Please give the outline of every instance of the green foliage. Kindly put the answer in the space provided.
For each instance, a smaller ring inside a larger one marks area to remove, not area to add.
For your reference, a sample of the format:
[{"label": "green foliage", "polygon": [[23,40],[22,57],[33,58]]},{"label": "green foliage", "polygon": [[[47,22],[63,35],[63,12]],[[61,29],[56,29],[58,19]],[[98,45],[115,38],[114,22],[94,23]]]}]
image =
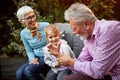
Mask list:
[{"label": "green foliage", "polygon": [[[98,18],[99,19],[105,18],[106,19],[114,19],[112,14],[114,13],[113,8],[115,4],[115,1],[113,0],[16,0],[18,1],[14,0],[13,0],[14,4],[17,8],[17,9],[24,5],[26,5],[30,6],[34,9],[37,16],[37,20],[41,22],[44,21],[51,22],[49,23],[61,22],[65,22],[64,17],[64,12],[72,3],[77,2],[81,2],[89,6],[93,11]],[[14,18],[8,19],[7,21],[7,19],[3,17],[2,19],[6,21],[7,25],[8,26],[9,26],[10,37],[9,39],[8,34],[3,34],[5,39],[10,40],[5,42],[9,42],[9,43],[6,47],[6,45],[0,50],[4,53],[8,53],[7,54],[13,55],[17,54],[25,56],[26,54],[25,50],[20,38],[20,32],[24,27],[24,26],[20,24],[17,20],[16,16],[16,12],[12,13],[15,15]],[[3,24],[0,23],[0,30],[4,28]]]},{"label": "green foliage", "polygon": [[[7,20],[7,23],[10,26],[10,31],[12,32],[10,34],[13,37],[11,39],[9,39],[10,44],[2,48],[1,50],[3,53],[7,53],[9,55],[13,56],[13,55],[16,55],[19,54],[19,55],[24,55],[25,56],[26,54],[25,54],[25,50],[24,47],[23,47],[22,42],[21,43],[20,34],[19,34],[23,27],[21,26],[21,28],[18,28],[19,26],[17,26],[18,24],[16,25],[16,27],[14,27],[15,26],[15,24],[12,22],[12,20]],[[16,29],[17,28],[17,29]]]},{"label": "green foliage", "polygon": [[[0,42],[0,48],[4,47],[3,46],[8,44],[9,40],[6,38],[10,38],[10,34],[9,36],[10,30],[8,29],[10,29],[6,23],[7,17],[3,15],[3,16],[0,17],[0,39],[1,37]],[[4,43],[4,44],[3,45],[3,43]]]},{"label": "green foliage", "polygon": [[116,3],[114,0],[87,0],[91,2],[88,3],[88,5],[93,11],[98,18],[99,19],[104,19],[102,18],[107,19],[114,19],[112,14],[115,12],[112,10],[114,6]]},{"label": "green foliage", "polygon": [[23,45],[19,44],[15,42],[11,42],[7,47],[4,47],[0,50],[5,53],[6,53],[11,56],[17,55],[17,54],[25,56],[27,55],[24,53],[26,53],[24,48]]}]

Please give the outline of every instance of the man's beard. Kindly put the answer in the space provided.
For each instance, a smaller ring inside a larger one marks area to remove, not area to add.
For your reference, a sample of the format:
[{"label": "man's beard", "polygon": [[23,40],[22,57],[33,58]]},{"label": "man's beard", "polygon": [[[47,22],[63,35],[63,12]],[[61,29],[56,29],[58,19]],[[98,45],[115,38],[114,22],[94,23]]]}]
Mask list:
[{"label": "man's beard", "polygon": [[88,38],[88,34],[83,34],[85,35],[81,36],[77,34],[76,35],[82,40],[84,40]]},{"label": "man's beard", "polygon": [[79,37],[81,38],[79,39],[84,40],[88,38],[88,34],[84,34],[85,35]]}]

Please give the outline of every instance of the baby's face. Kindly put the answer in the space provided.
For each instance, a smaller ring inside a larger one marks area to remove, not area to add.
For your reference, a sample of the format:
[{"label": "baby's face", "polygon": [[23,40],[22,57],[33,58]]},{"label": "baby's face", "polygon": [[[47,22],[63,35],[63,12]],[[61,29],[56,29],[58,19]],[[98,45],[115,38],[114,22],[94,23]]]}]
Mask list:
[{"label": "baby's face", "polygon": [[54,32],[49,32],[47,37],[49,42],[50,43],[55,46],[57,46],[60,40],[60,38],[59,34],[53,33]]}]

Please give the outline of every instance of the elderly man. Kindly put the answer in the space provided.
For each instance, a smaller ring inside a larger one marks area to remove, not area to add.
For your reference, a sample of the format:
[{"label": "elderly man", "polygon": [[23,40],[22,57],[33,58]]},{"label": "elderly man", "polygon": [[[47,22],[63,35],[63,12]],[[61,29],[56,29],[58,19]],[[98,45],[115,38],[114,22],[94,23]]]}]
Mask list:
[{"label": "elderly man", "polygon": [[[65,12],[65,18],[70,24],[74,34],[78,35],[84,42],[84,47],[78,58],[79,59],[74,60],[69,57],[70,56],[64,55],[62,57],[58,58],[59,63],[62,65],[66,66],[70,66],[77,72],[74,74],[72,74],[64,77],[63,80],[102,80],[120,80],[120,22],[118,21],[109,20],[101,19],[103,20],[98,20],[96,16],[94,14],[91,9],[90,9],[85,5],[81,3],[73,3]],[[105,77],[107,74],[107,78]]]}]

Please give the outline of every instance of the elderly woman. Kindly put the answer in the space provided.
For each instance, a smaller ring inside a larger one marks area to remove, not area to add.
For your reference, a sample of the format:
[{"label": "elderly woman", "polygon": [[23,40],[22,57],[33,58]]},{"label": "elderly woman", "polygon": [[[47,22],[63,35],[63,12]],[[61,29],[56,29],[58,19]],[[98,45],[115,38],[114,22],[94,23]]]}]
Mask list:
[{"label": "elderly woman", "polygon": [[17,70],[16,75],[16,80],[42,80],[42,76],[41,78],[40,73],[48,73],[46,72],[50,69],[49,68],[44,62],[44,55],[42,49],[46,44],[47,43],[46,40],[45,36],[43,31],[44,29],[49,23],[45,22],[37,22],[36,20],[36,16],[33,9],[31,7],[27,6],[22,6],[24,7],[19,8],[17,12],[17,15],[18,21],[24,25],[25,25],[25,27],[21,32],[20,34],[22,42],[23,42],[27,55],[28,59],[24,65],[23,65]]}]

